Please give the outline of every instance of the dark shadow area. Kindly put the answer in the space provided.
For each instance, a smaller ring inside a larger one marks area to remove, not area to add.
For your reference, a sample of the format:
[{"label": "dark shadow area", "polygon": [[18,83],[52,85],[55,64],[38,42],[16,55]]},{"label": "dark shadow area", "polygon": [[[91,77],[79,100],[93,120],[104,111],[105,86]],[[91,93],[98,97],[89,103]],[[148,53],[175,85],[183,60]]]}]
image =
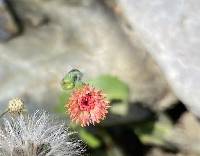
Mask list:
[{"label": "dark shadow area", "polygon": [[110,135],[115,143],[120,147],[121,147],[122,151],[124,152],[125,156],[131,156],[135,155],[140,156],[144,156],[144,154],[145,146],[140,142],[138,138],[131,129],[127,126],[115,126],[108,128],[107,131]]},{"label": "dark shadow area", "polygon": [[187,109],[183,103],[179,101],[179,102],[172,107],[168,109],[165,111],[166,113],[171,119],[175,124],[179,119],[183,113],[187,111]]}]

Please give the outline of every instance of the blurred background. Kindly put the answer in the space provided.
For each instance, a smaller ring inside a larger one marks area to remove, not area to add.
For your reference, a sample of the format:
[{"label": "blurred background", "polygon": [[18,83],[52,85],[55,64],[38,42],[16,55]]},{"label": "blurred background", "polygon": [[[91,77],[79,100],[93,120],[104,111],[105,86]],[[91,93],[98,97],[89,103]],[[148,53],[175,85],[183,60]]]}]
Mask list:
[{"label": "blurred background", "polygon": [[200,1],[196,0],[111,0],[0,0],[0,107],[2,111],[6,108],[9,100],[15,97],[22,97],[31,113],[39,107],[66,119],[64,108],[68,96],[63,91],[60,85],[61,80],[68,71],[74,68],[79,69],[84,75],[84,79],[105,92],[112,105],[108,117],[99,125],[82,128],[72,125],[72,127],[78,131],[81,138],[87,144],[87,155],[102,156],[200,156],[200,125],[198,119],[200,115],[200,107],[199,103],[200,97],[200,74],[199,63],[200,55],[199,51],[200,41]]}]

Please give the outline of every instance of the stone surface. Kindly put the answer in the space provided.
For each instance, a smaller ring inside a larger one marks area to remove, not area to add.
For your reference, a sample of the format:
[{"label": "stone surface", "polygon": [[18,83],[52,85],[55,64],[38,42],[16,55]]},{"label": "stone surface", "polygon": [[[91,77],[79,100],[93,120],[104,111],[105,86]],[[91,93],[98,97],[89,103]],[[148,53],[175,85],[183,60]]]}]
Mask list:
[{"label": "stone surface", "polygon": [[200,107],[199,103],[200,99],[200,80],[200,72],[199,63],[200,55],[199,51],[200,45],[200,30],[199,32],[200,24],[200,0],[189,0],[191,1],[183,0],[156,0],[152,1],[146,0],[131,0],[133,1],[125,0],[116,0],[113,8],[116,13],[122,17],[125,22],[126,27],[129,26],[126,31],[133,43],[137,37],[146,48],[149,53],[153,56],[165,74],[168,81],[178,97],[190,108],[193,113],[200,117]]},{"label": "stone surface", "polygon": [[17,34],[19,30],[18,31],[18,27],[15,22],[12,15],[11,14],[6,6],[5,2],[3,1],[5,0],[0,0],[0,41],[3,41],[8,39]]},{"label": "stone surface", "polygon": [[[101,74],[109,73],[117,76],[128,84],[130,88],[130,102],[140,102],[153,109],[158,110],[160,103],[171,104],[175,98],[168,86],[158,67],[151,57],[140,44],[132,44],[120,27],[117,20],[109,10],[98,1],[92,0],[85,0],[81,4],[73,3],[73,4],[63,0],[53,1],[49,0],[39,1],[33,0],[29,2],[22,0],[17,1],[13,0],[11,2],[15,9],[17,14],[24,24],[25,30],[22,35],[6,43],[0,45],[0,72],[1,76],[0,85],[0,103],[5,105],[7,100],[16,96],[22,96],[26,103],[30,103],[30,107],[42,106],[52,110],[57,103],[60,90],[60,81],[67,71],[73,68],[78,68],[85,74],[85,78],[91,78]],[[26,22],[28,13],[31,18],[48,17],[49,23],[40,24],[35,27],[30,27]],[[143,115],[143,113],[138,114],[138,116]]]},{"label": "stone surface", "polygon": [[[10,0],[10,5],[14,8],[16,15],[25,28],[37,27],[43,25],[44,23],[48,23],[48,17],[45,13],[43,6],[43,0],[42,1],[38,0],[27,0],[29,1],[24,0],[20,0],[14,1],[15,0]],[[53,13],[53,10],[52,11]]]},{"label": "stone surface", "polygon": [[200,153],[200,148],[199,150],[200,142],[200,136],[198,132],[200,131],[200,124],[198,120],[190,113],[186,112],[188,113],[184,113],[182,117],[180,118],[179,122],[175,127],[175,128],[172,133],[167,139],[169,143],[175,146],[179,149],[185,153],[192,153],[196,155],[199,155]]},{"label": "stone surface", "polygon": [[158,148],[154,148],[152,149],[148,152],[147,156],[198,156],[198,155],[186,153],[178,153],[168,152]]}]

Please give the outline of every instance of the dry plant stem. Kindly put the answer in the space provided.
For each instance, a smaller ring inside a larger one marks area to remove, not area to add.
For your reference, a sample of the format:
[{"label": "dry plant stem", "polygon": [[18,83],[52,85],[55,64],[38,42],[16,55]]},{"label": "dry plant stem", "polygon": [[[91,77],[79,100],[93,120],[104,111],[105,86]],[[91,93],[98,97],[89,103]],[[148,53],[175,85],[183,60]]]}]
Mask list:
[{"label": "dry plant stem", "polygon": [[4,116],[9,110],[8,109],[0,115],[0,118]]}]

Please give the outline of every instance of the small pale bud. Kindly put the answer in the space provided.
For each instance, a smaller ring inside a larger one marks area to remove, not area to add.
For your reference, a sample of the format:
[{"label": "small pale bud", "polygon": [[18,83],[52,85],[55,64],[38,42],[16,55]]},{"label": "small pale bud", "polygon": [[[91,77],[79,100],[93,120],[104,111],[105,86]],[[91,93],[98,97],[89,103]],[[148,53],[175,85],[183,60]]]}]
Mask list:
[{"label": "small pale bud", "polygon": [[23,112],[24,108],[24,102],[19,98],[15,98],[11,100],[10,99],[8,106],[8,112],[14,114],[19,114]]}]

